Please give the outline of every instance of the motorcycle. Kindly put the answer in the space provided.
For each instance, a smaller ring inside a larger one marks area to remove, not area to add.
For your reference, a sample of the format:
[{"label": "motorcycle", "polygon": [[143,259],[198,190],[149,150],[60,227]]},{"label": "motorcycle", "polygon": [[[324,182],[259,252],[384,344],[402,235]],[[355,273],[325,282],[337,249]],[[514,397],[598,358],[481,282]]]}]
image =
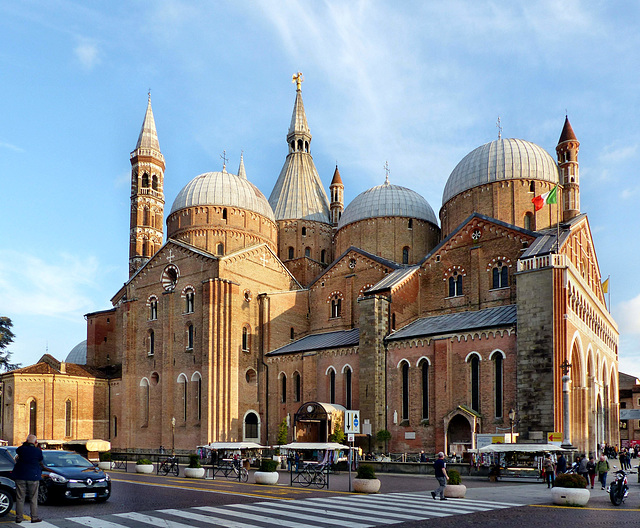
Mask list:
[{"label": "motorcycle", "polygon": [[608,486],[608,491],[612,505],[618,506],[626,499],[629,489],[627,477],[627,473],[621,469],[616,471],[614,481]]}]

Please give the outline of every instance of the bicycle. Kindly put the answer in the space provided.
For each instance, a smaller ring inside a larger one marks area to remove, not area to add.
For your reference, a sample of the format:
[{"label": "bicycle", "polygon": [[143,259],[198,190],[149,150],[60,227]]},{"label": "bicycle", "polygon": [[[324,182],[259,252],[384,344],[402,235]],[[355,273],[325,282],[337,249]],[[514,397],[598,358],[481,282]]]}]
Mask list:
[{"label": "bicycle", "polygon": [[180,475],[179,474],[179,467],[178,458],[175,456],[170,456],[161,462],[158,467],[157,474],[166,476],[167,474],[172,473],[176,476]]},{"label": "bicycle", "polygon": [[228,463],[224,463],[216,467],[213,474],[221,472],[225,478],[229,478],[238,480],[241,482],[247,482],[249,475],[247,469],[241,466],[239,460],[237,461],[232,461]]},{"label": "bicycle", "polygon": [[300,475],[299,481],[302,487],[308,487],[312,485],[318,488],[323,488],[328,486],[326,472],[325,474],[326,465],[315,465],[307,464],[304,468]]}]

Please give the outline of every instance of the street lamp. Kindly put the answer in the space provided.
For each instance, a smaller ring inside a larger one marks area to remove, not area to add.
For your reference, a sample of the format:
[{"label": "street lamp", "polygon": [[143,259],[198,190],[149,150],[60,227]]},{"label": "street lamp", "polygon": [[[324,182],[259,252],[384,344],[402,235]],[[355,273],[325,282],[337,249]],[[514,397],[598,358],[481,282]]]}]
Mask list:
[{"label": "street lamp", "polygon": [[175,417],[172,417],[171,421],[172,435],[172,456],[176,455],[175,454],[175,429],[176,421]]},{"label": "street lamp", "polygon": [[514,431],[513,433],[515,419],[516,415],[516,411],[512,408],[511,408],[508,414],[509,419],[510,423],[510,443],[514,443],[513,437]]}]

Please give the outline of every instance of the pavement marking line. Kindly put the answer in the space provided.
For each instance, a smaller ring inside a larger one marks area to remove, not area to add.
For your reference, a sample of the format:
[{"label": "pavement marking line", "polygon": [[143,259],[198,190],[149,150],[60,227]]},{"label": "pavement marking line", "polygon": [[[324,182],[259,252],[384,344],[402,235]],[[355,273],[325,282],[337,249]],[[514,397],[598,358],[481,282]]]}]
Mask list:
[{"label": "pavement marking line", "polygon": [[[345,519],[348,521],[354,517],[349,512],[335,511],[331,509],[322,507],[321,505],[300,500],[295,502],[287,502],[269,503],[270,507],[274,509],[284,510],[291,509],[295,512],[299,512],[301,503],[304,507],[304,511],[307,513],[316,513],[320,515],[334,517],[340,519]],[[375,519],[370,519],[362,516],[357,519],[361,521],[380,523],[379,517]],[[316,506],[315,508],[310,506]],[[418,521],[420,518],[416,518]]]},{"label": "pavement marking line", "polygon": [[[128,519],[156,526],[161,526],[164,528],[192,528],[193,524],[187,524],[163,518],[133,512],[116,514]],[[204,516],[200,516],[197,514],[188,515],[188,512],[182,512],[179,510],[160,510],[164,512],[187,519],[196,520],[219,526],[224,526],[228,528],[255,528],[254,525],[248,525],[241,523],[230,522],[232,523],[219,522],[219,520]]]},{"label": "pavement marking line", "polygon": [[[200,507],[196,507],[195,509],[219,515],[236,516],[242,517],[243,519],[256,521],[264,524],[265,520],[264,516],[250,514],[243,511],[236,511],[231,508],[232,505],[228,505],[223,508],[212,507],[208,506]],[[292,522],[282,519],[274,519],[274,524],[291,528],[317,528],[318,524],[310,525],[297,522]]]},{"label": "pavement marking line", "polygon": [[253,524],[248,524],[227,519],[223,519],[218,517],[209,516],[188,511],[180,510],[162,510],[171,515],[182,517],[186,519],[195,520],[201,522],[218,526],[223,526],[227,528],[254,528],[257,526]]},{"label": "pavement marking line", "polygon": [[[510,503],[498,501],[479,499],[472,499],[466,498],[462,499],[452,498],[447,500],[459,501],[463,501],[466,503],[475,503],[484,504],[489,503],[493,505],[502,505],[506,507],[517,507],[524,506],[527,504],[515,503]],[[384,496],[405,497],[414,499],[421,496],[429,500],[433,500],[429,492],[420,492],[418,493],[395,493],[387,494]]]},{"label": "pavement marking line", "polygon": [[158,487],[164,487],[172,489],[181,489],[191,491],[199,491],[207,493],[216,493],[229,495],[230,494],[247,497],[254,498],[281,500],[295,500],[294,498],[278,497],[274,497],[270,495],[243,493],[237,493],[232,491],[220,490],[183,486],[171,486],[164,484],[124,480],[120,480],[117,482],[121,482],[139,485]]},{"label": "pavement marking line", "polygon": [[[426,499],[422,502],[416,503],[415,498],[407,499],[400,499],[386,495],[379,495],[375,497],[358,497],[357,500],[368,503],[396,505],[403,507],[407,511],[420,511],[424,508],[428,508],[436,507],[432,498],[428,502]],[[493,507],[485,502],[481,504],[471,503],[462,500],[446,499],[452,502],[445,507],[449,508],[452,507],[475,511],[487,511],[504,508],[504,506]],[[341,498],[337,500],[343,500]]]},{"label": "pavement marking line", "polygon": [[124,525],[104,520],[95,517],[85,516],[80,517],[72,517],[64,519],[69,520],[89,527],[96,528],[126,528],[126,525]]},{"label": "pavement marking line", "polygon": [[345,521],[344,519],[339,520],[326,518],[322,517],[320,521],[317,516],[308,515],[304,513],[287,511],[280,508],[278,503],[270,503],[264,506],[260,506],[259,503],[253,503],[251,504],[235,504],[234,507],[250,509],[252,511],[261,511],[268,515],[271,514],[289,516],[294,515],[296,519],[319,522],[323,524],[342,526],[346,528],[370,528],[375,525]]},{"label": "pavement marking line", "polygon": [[[603,511],[609,511],[632,512],[640,512],[640,508],[613,508],[609,507],[605,508],[587,507],[580,507],[580,511],[584,510]],[[544,508],[567,509],[575,509],[575,507],[569,506],[555,505],[535,504],[531,504],[527,506]]]},{"label": "pavement marking line", "polygon": [[[404,514],[405,510],[400,508],[390,508],[386,507],[379,511],[374,511],[370,504],[366,504],[342,500],[331,502],[331,499],[323,498],[310,498],[306,501],[313,501],[313,503],[319,503],[323,504],[327,503],[331,510],[345,510],[351,512],[359,512],[369,516],[374,515],[377,517],[391,517],[394,519],[400,519],[408,521],[415,520],[424,520],[425,518],[424,513],[419,516],[415,515],[410,515]],[[435,514],[432,516],[443,516],[445,515]]]}]

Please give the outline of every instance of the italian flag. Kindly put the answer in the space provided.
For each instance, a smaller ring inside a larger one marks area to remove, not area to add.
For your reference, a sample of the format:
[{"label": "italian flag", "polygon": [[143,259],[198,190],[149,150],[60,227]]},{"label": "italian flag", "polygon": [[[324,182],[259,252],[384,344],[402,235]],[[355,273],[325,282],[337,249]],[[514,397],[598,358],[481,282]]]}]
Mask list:
[{"label": "italian flag", "polygon": [[541,209],[547,204],[557,204],[557,194],[558,184],[552,190],[543,194],[539,195],[535,197],[531,200],[534,205],[536,211]]}]

